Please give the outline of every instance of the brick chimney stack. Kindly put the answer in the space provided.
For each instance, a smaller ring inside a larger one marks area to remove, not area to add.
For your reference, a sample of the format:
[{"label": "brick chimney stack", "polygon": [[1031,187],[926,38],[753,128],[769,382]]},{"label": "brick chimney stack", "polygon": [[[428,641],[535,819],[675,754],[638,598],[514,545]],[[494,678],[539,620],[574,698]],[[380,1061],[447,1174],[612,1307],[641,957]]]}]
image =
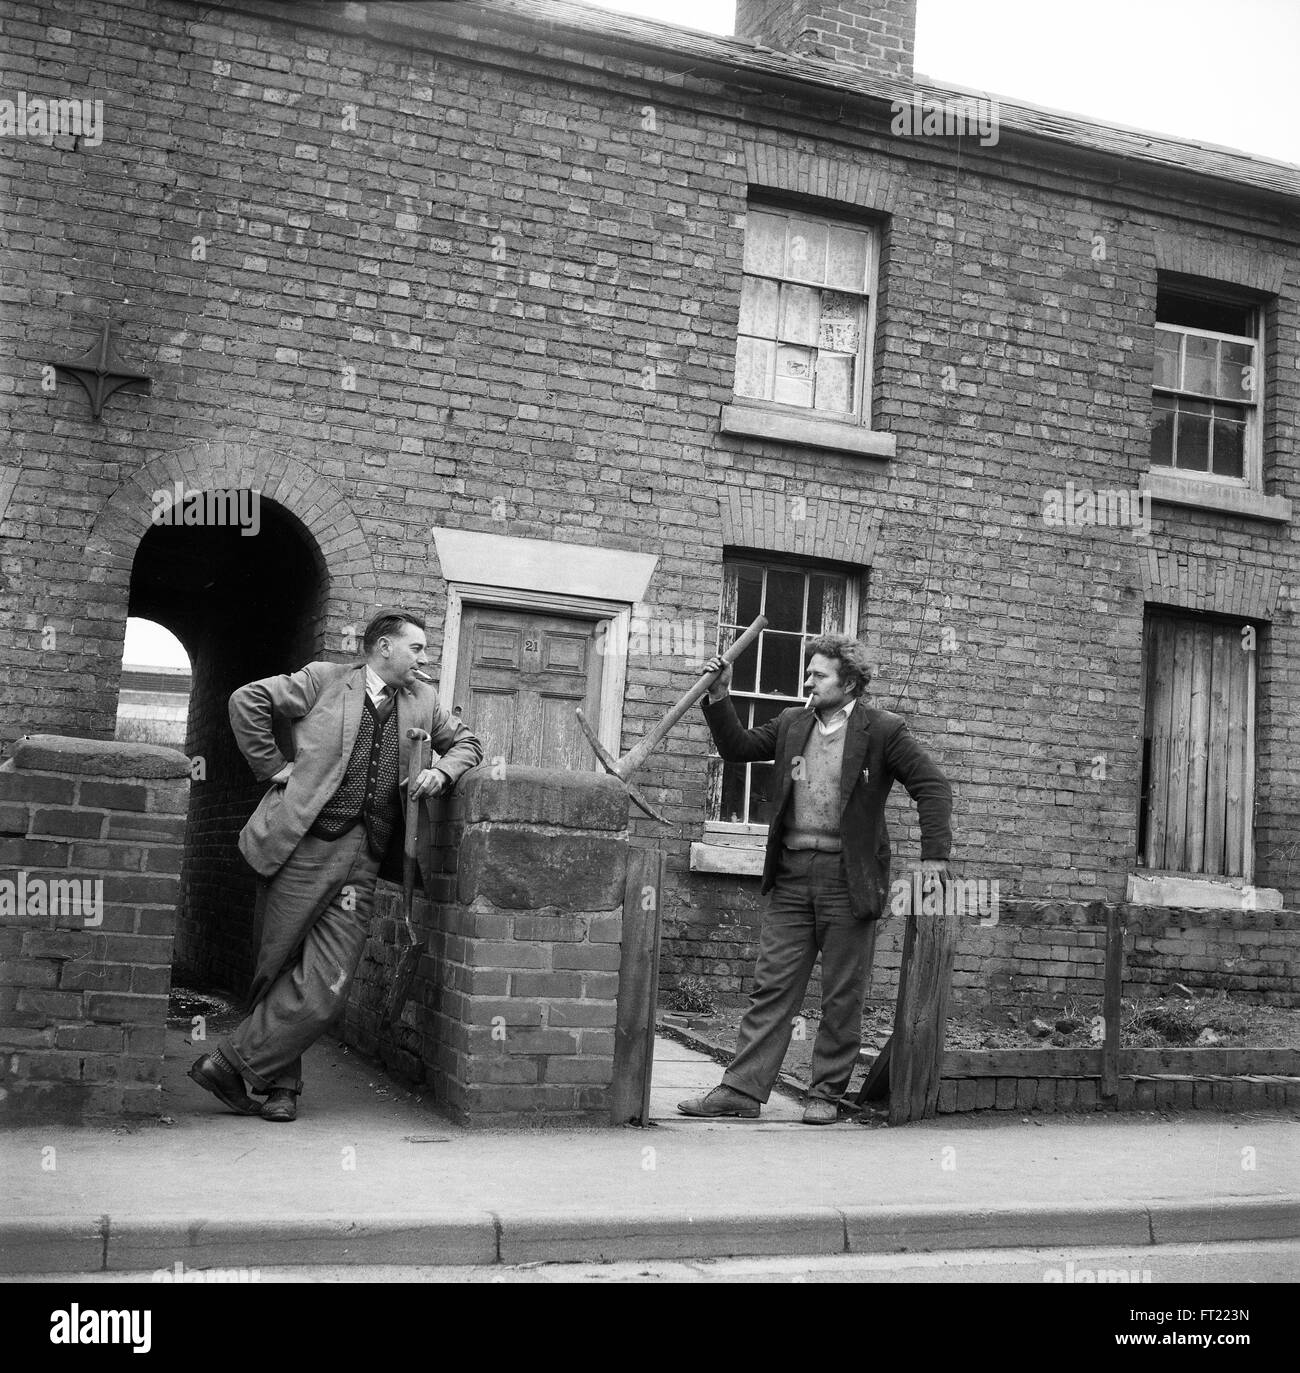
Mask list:
[{"label": "brick chimney stack", "polygon": [[913,74],[916,10],[917,0],[737,0],[735,37],[758,42],[774,50],[798,55],[819,57],[859,68],[886,79],[911,83]]}]

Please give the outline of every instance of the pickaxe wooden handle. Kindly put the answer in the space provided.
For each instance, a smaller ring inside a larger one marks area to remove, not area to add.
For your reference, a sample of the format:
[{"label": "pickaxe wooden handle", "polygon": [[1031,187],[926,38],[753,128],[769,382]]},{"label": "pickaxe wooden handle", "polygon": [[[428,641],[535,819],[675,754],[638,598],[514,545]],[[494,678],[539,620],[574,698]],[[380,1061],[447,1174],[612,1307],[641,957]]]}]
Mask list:
[{"label": "pickaxe wooden handle", "polygon": [[[660,722],[620,760],[614,760],[601,743],[579,707],[575,712],[581,729],[606,771],[615,776],[623,783],[631,800],[648,815],[662,823],[667,823],[665,818],[652,808],[636,787],[628,780],[631,773],[638,769],[671,730],[707,691],[716,678],[716,672],[705,672],[674,705]],[[725,662],[732,663],[755,641],[768,622],[761,614],[722,655]]]},{"label": "pickaxe wooden handle", "polygon": [[412,919],[415,882],[417,864],[419,812],[420,802],[414,793],[419,774],[426,768],[427,748],[431,740],[429,732],[418,728],[408,728],[407,736],[411,741],[409,759],[406,822],[404,841],[403,881],[404,913],[409,938],[413,944],[417,942]]}]

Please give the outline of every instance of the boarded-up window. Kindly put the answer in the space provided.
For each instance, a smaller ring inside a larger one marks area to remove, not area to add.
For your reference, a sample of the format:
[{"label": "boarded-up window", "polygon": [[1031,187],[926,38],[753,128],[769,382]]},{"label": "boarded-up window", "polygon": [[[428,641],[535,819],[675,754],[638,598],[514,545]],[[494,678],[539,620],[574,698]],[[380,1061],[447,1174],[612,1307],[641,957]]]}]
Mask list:
[{"label": "boarded-up window", "polygon": [[738,324],[735,388],[737,398],[801,408],[848,419],[861,413],[863,371],[866,365],[868,313],[874,264],[874,236],[869,229],[775,208],[751,209],[746,218],[744,276]]},{"label": "boarded-up window", "polygon": [[[792,706],[803,705],[807,640],[821,634],[851,632],[846,628],[851,594],[850,577],[845,572],[807,566],[755,561],[738,557],[726,559],[718,645],[721,652],[761,613],[770,623],[734,666],[731,693],[740,721],[747,729],[762,725]],[[714,754],[710,760],[709,819],[727,824],[769,824],[771,764],[725,764]]]},{"label": "boarded-up window", "polygon": [[1253,627],[1164,612],[1149,614],[1144,631],[1145,690],[1143,790],[1139,837],[1139,861],[1148,868],[1171,872],[1252,879],[1253,753],[1255,672],[1255,632]]}]

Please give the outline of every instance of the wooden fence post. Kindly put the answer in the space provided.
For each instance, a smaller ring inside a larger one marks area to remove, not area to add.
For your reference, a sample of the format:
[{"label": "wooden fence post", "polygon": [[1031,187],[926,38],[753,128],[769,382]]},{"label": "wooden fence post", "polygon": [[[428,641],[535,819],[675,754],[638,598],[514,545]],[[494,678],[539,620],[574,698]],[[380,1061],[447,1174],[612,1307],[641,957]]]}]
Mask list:
[{"label": "wooden fence post", "polygon": [[1112,1100],[1118,1097],[1118,1075],[1121,1029],[1121,1002],[1123,971],[1123,927],[1120,921],[1118,907],[1112,903],[1107,909],[1103,1012],[1104,1032],[1102,1051],[1100,1094],[1103,1098]]},{"label": "wooden fence post", "polygon": [[942,1063],[946,1016],[958,928],[956,904],[945,883],[930,878],[930,884],[913,882],[913,894],[921,890],[921,900],[913,900],[913,909],[907,921],[889,1066],[889,1125],[894,1126],[936,1115]]},{"label": "wooden fence post", "polygon": [[663,849],[634,846],[629,849],[624,902],[612,1080],[609,1094],[610,1124],[649,1125],[650,1093],[652,1076],[664,876]]}]

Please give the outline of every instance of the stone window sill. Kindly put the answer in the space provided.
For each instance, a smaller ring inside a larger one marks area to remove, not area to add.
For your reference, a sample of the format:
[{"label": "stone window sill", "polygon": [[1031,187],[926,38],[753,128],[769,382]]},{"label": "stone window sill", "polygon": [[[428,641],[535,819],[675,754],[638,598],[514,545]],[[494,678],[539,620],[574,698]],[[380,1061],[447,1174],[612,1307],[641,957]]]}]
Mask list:
[{"label": "stone window sill", "polygon": [[703,842],[692,843],[690,851],[690,870],[696,872],[750,876],[761,876],[764,862],[767,828],[763,825],[735,826],[722,827],[713,822],[705,825]]},{"label": "stone window sill", "polygon": [[1145,906],[1247,910],[1282,910],[1283,902],[1280,890],[1255,887],[1239,879],[1210,879],[1166,873],[1129,874],[1125,899],[1128,904]]},{"label": "stone window sill", "polygon": [[1289,523],[1291,519],[1291,501],[1285,498],[1265,495],[1261,492],[1242,487],[1227,486],[1169,472],[1151,470],[1142,476],[1140,490],[1150,494],[1152,501],[1279,523]]},{"label": "stone window sill", "polygon": [[894,458],[896,451],[896,436],[870,430],[857,423],[819,418],[805,413],[737,404],[722,407],[721,432],[883,459]]}]

